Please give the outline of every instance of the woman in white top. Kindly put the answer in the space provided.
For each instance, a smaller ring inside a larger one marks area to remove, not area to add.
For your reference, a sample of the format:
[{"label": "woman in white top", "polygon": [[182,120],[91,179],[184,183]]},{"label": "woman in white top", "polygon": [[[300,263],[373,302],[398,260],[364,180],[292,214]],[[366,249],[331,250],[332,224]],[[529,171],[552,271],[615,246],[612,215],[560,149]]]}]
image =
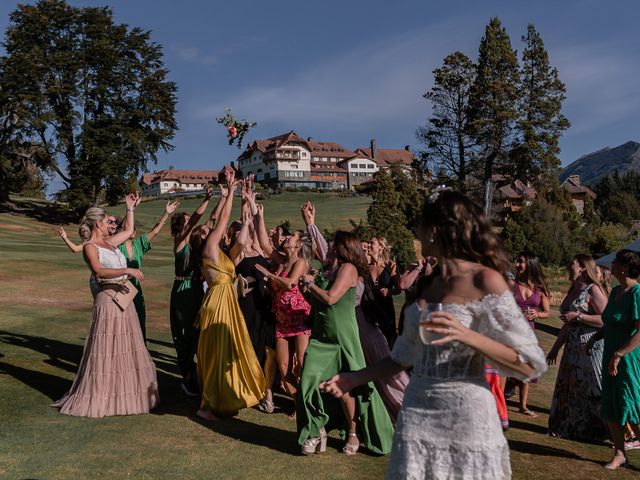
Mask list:
[{"label": "woman in white top", "polygon": [[[440,190],[431,196],[424,207],[419,234],[425,256],[437,256],[439,266],[417,302],[406,308],[404,331],[394,345],[390,357],[360,371],[337,375],[320,385],[322,389],[337,396],[373,379],[388,376],[413,365],[413,372],[398,420],[387,475],[388,479],[457,478],[498,480],[511,477],[508,445],[504,437],[492,394],[486,383],[484,367],[487,360],[505,375],[526,379],[536,377],[546,370],[545,358],[536,338],[517,305],[503,274],[509,267],[509,259],[479,206],[460,193]],[[431,304],[440,304],[442,310],[428,314]]]},{"label": "woman in white top", "polygon": [[92,231],[83,248],[84,259],[99,283],[99,290],[94,300],[92,322],[76,377],[71,388],[63,398],[54,404],[63,414],[75,416],[94,417],[147,413],[158,403],[158,391],[155,366],[146,348],[133,301],[123,310],[112,300],[122,283],[132,276],[141,281],[145,278],[140,270],[127,268],[125,256],[116,247],[130,237],[134,229],[134,207],[138,196],[131,194],[126,197],[127,213],[125,230],[109,237],[108,217],[102,208],[89,208],[81,222]]}]

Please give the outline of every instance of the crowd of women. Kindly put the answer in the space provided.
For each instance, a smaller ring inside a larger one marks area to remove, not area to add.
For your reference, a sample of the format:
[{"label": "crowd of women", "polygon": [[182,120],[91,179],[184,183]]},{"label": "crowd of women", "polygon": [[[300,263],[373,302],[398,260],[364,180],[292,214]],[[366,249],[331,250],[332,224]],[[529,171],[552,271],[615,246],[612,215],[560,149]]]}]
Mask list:
[{"label": "crowd of women", "polygon": [[[564,324],[546,359],[533,332],[537,322],[549,316],[551,298],[537,257],[523,252],[513,265],[483,211],[465,195],[446,189],[436,190],[424,205],[419,232],[423,259],[399,274],[385,238],[359,239],[352,232],[338,231],[328,243],[315,224],[315,207],[309,202],[300,208],[306,229],[289,232],[284,224],[267,231],[263,206],[257,202],[251,179],[237,180],[233,170],[225,169],[217,205],[203,222],[213,191],[209,187],[201,204],[191,215],[177,211],[177,203],[168,203],[164,213],[150,233],[136,238],[134,214],[140,198],[133,194],[126,197],[127,213],[122,220],[108,216],[101,208],[89,208],[79,228],[84,244],[75,246],[61,229],[60,234],[71,250],[82,251],[92,274],[90,283],[94,298],[93,318],[76,379],[68,393],[56,404],[64,414],[94,417],[148,413],[159,401],[155,367],[145,346],[145,308],[140,287],[142,257],[170,215],[176,273],[171,292],[170,323],[184,394],[201,397],[197,417],[211,421],[254,406],[267,413],[275,412],[274,388],[294,400],[288,416],[296,421],[301,453],[310,454],[326,450],[327,432],[337,428],[345,442],[342,451],[351,456],[362,446],[377,454],[391,453],[387,478],[510,478],[509,447],[502,431],[509,425],[505,398],[518,388],[520,414],[535,416],[528,406],[529,389],[564,348],[552,401],[548,430],[557,437],[600,442],[609,434],[616,450],[606,468],[617,468],[627,462],[625,449],[637,446],[625,433],[639,435],[640,411],[640,291],[636,279],[640,273],[640,254],[624,250],[619,252],[610,272],[620,284],[611,290],[589,256],[576,255],[569,269],[572,285],[559,310]],[[138,293],[130,305],[118,297],[129,277]],[[393,296],[404,292],[405,302],[397,324]],[[233,204],[241,197],[241,219],[229,223]]]}]

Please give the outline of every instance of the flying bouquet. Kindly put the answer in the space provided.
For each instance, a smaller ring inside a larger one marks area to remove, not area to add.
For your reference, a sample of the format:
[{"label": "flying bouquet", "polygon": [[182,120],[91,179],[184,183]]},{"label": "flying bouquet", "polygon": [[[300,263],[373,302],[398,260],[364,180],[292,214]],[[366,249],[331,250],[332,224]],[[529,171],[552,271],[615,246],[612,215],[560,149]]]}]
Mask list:
[{"label": "flying bouquet", "polygon": [[225,126],[227,130],[227,135],[230,146],[236,143],[239,149],[241,149],[243,140],[249,129],[254,127],[258,124],[254,122],[249,122],[245,119],[239,120],[236,119],[229,108],[225,108],[225,113],[223,117],[216,118],[217,123],[219,123]]}]

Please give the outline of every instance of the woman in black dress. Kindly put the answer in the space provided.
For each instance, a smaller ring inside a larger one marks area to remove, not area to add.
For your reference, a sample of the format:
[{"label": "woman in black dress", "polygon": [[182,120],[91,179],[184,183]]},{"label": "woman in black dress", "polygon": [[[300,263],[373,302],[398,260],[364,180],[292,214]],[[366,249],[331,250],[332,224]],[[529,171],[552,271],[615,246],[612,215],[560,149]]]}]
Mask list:
[{"label": "woman in black dress", "polygon": [[378,236],[374,236],[369,243],[369,247],[368,252],[370,260],[369,268],[373,284],[373,293],[375,305],[371,310],[376,317],[368,319],[377,325],[386,338],[391,349],[398,335],[397,330],[395,310],[393,300],[393,295],[400,293],[396,281],[397,272],[395,262],[390,261],[390,249],[386,239]]}]

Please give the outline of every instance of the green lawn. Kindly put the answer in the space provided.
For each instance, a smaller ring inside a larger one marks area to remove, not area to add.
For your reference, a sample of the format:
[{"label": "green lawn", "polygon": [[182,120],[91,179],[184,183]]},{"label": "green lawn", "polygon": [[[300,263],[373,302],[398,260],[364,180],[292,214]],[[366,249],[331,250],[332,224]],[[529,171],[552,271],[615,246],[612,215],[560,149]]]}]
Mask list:
[{"label": "green lawn", "polygon": [[[168,324],[169,293],[173,275],[173,259],[167,225],[144,261],[144,290],[147,301],[149,348],[158,369],[162,404],[151,415],[99,419],[82,419],[63,416],[48,405],[65,393],[74,377],[91,317],[91,297],[88,287],[89,273],[80,255],[72,255],[54,234],[55,226],[19,215],[0,213],[0,403],[0,479],[112,479],[319,478],[382,478],[388,459],[362,453],[350,458],[338,452],[342,444],[334,437],[326,454],[309,457],[299,456],[294,425],[281,410],[270,416],[248,408],[236,418],[205,425],[194,418],[197,402],[178,393],[179,382]],[[532,389],[530,407],[541,414],[533,420],[513,412],[509,434],[514,478],[605,478],[636,479],[638,471],[605,472],[599,464],[610,459],[611,448],[555,439],[545,435],[548,409],[556,370],[555,366]],[[288,219],[296,226],[302,226],[298,207],[309,197],[317,204],[317,224],[322,228],[348,227],[348,219],[364,217],[369,200],[363,197],[343,198],[325,194],[288,193],[264,201],[268,224]],[[145,232],[161,213],[163,201],[144,202],[136,214]],[[544,348],[548,350],[560,321],[555,317],[537,332]],[[191,212],[198,201],[187,199],[182,206]],[[640,466],[640,452],[630,453],[631,462]],[[75,240],[75,227],[69,226],[69,236]],[[123,208],[116,208],[113,213],[122,213]]]}]

